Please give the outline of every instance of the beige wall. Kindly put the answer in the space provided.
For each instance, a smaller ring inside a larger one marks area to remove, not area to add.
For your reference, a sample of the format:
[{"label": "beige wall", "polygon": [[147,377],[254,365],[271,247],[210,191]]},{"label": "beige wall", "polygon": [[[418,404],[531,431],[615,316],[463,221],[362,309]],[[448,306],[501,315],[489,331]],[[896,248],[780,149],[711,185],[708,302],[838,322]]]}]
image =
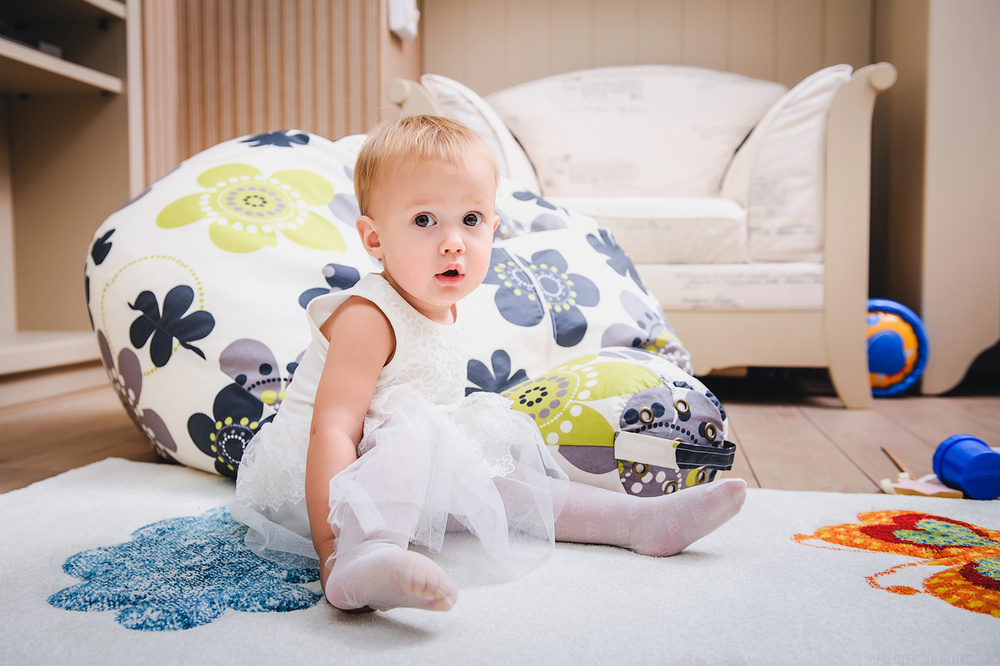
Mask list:
[{"label": "beige wall", "polygon": [[387,77],[418,77],[420,70],[420,54],[418,41],[402,42],[388,33],[385,0],[144,0],[147,180],[151,182],[173,169],[180,160],[219,142],[247,134],[296,128],[332,138],[363,132],[395,108],[383,97]]},{"label": "beige wall", "polygon": [[899,74],[897,85],[886,95],[879,119],[886,127],[884,178],[874,185],[883,189],[884,213],[877,218],[881,223],[883,275],[879,276],[884,295],[909,305],[924,319],[930,344],[929,360],[921,383],[924,392],[937,393],[954,388],[980,353],[993,346],[993,370],[999,369],[996,344],[1000,336],[1000,216],[997,212],[995,191],[1000,180],[1000,136],[996,121],[1000,92],[996,73],[1000,65],[1000,44],[995,37],[1000,24],[1000,3],[995,0],[878,0],[876,54],[896,64]]},{"label": "beige wall", "polygon": [[782,82],[790,87],[823,66],[845,62],[856,67],[871,63],[873,0],[423,0],[424,71],[449,76],[483,94],[547,75],[591,67],[650,63],[701,66]]}]

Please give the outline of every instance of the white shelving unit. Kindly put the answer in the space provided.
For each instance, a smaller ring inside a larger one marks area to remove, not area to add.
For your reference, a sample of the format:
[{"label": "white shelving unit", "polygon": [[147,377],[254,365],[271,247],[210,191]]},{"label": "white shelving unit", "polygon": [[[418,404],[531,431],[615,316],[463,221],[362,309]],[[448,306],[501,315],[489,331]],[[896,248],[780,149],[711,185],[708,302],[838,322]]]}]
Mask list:
[{"label": "white shelving unit", "polygon": [[[142,189],[141,34],[140,0],[0,0],[0,25],[61,47],[61,56],[50,55],[18,41],[0,37],[0,406],[105,381],[98,365],[99,354],[85,306],[83,264],[94,231],[100,223]],[[138,94],[128,95],[130,85]]]}]

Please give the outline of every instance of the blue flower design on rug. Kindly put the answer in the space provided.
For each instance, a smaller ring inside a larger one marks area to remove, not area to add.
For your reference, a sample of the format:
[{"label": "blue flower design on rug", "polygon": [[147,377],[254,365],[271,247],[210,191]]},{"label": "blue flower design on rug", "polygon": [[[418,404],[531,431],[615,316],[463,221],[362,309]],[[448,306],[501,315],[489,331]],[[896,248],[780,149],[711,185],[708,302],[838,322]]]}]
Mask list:
[{"label": "blue flower design on rug", "polygon": [[136,530],[129,541],[113,546],[83,551],[68,558],[63,566],[64,572],[85,582],[62,590],[49,597],[49,603],[58,608],[81,611],[117,610],[116,621],[126,628],[147,631],[170,631],[195,627],[212,622],[229,608],[245,612],[285,612],[313,607],[323,596],[299,584],[319,580],[319,568],[286,568],[258,557],[243,544],[247,528],[232,519],[226,506],[207,511],[201,515],[163,520]]}]

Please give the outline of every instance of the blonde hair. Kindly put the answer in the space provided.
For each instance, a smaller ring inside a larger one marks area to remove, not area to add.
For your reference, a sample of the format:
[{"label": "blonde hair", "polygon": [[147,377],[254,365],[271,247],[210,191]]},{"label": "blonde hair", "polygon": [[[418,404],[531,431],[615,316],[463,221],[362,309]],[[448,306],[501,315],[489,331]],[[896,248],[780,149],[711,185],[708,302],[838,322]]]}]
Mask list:
[{"label": "blonde hair", "polygon": [[388,165],[411,159],[441,159],[455,163],[466,159],[478,157],[488,161],[499,181],[497,164],[491,150],[481,137],[463,123],[440,116],[416,115],[383,122],[376,126],[369,134],[359,153],[354,173],[354,186],[361,215],[369,215],[372,203],[372,193],[382,173]]}]

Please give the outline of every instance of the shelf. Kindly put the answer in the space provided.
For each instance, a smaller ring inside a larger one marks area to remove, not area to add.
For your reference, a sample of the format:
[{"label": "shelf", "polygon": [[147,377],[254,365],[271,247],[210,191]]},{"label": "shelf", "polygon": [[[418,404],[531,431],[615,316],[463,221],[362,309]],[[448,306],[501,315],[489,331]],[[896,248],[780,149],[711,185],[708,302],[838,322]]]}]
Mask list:
[{"label": "shelf", "polygon": [[[0,405],[56,394],[101,382],[104,374],[98,344],[89,326],[79,293],[80,275],[61,267],[78,264],[90,244],[93,229],[112,211],[128,202],[135,173],[141,173],[141,97],[129,95],[126,80],[141,92],[141,0],[70,0],[0,0],[0,18],[7,32],[59,46],[62,57],[54,56],[12,39],[0,38],[0,264],[0,324]],[[93,161],[100,154],[100,178],[79,169]]]},{"label": "shelf", "polygon": [[18,94],[22,93],[31,94],[66,93],[104,91],[120,95],[125,88],[121,79],[59,58],[9,40],[0,38],[0,93]]},{"label": "shelf", "polygon": [[[83,0],[82,5],[92,7],[97,10],[97,15],[104,13],[122,19],[126,19],[126,11],[125,4],[118,0]],[[81,10],[81,14],[88,15],[87,12]],[[35,5],[44,4],[36,1]],[[58,1],[65,2],[65,0],[55,0]]]},{"label": "shelf", "polygon": [[24,22],[49,18],[55,16],[72,19],[81,18],[107,18],[111,17],[122,19],[126,18],[126,11],[124,3],[118,0],[0,0],[0,9],[9,20],[24,21]]},{"label": "shelf", "polygon": [[0,376],[92,361],[100,359],[99,349],[93,332],[31,331],[19,331],[11,333],[0,333]]}]

